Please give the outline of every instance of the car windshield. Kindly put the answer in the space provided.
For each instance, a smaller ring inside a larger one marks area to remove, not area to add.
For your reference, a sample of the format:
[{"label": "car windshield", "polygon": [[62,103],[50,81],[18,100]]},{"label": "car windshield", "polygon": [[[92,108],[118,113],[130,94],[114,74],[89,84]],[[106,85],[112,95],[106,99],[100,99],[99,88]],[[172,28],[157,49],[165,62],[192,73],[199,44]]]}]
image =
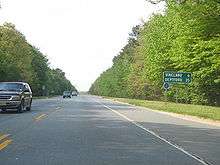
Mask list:
[{"label": "car windshield", "polygon": [[66,94],[67,95],[72,93],[69,91],[64,91],[63,95],[64,94]]},{"label": "car windshield", "polygon": [[0,83],[0,91],[22,91],[23,85],[22,84],[14,83]]}]

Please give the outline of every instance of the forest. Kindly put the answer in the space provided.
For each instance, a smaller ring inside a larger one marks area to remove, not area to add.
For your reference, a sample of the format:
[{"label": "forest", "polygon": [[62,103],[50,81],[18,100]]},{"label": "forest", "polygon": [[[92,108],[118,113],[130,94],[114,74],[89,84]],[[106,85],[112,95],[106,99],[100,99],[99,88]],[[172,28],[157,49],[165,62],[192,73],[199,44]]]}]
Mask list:
[{"label": "forest", "polygon": [[16,30],[15,25],[10,23],[6,23],[0,27],[0,82],[11,81],[19,81],[28,82],[31,86],[34,96],[51,95],[60,95],[65,90],[76,90],[69,80],[65,77],[65,73],[59,68],[53,69],[49,66],[49,62],[46,56],[40,52],[40,50],[28,43],[23,34]]},{"label": "forest", "polygon": [[[125,46],[118,55],[114,57],[112,67],[102,73],[91,86],[89,92],[92,94],[105,96],[129,98],[152,100],[165,100],[182,103],[210,105],[220,106],[220,0],[186,0],[182,1],[170,0],[166,0],[166,9],[162,12],[158,14],[153,14],[149,20],[142,24],[134,27]],[[163,71],[186,72],[192,72],[192,82],[189,84],[172,84],[170,89],[166,92],[163,88]]]}]

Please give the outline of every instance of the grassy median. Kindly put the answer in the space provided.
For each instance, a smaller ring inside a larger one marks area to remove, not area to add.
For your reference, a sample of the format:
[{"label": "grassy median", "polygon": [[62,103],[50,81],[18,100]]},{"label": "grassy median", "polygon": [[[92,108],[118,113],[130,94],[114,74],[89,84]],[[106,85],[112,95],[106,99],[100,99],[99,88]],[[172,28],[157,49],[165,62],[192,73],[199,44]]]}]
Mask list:
[{"label": "grassy median", "polygon": [[140,100],[134,99],[116,98],[111,98],[109,99],[113,99],[113,100],[127,103],[138,106],[141,106],[155,110],[158,110],[167,112],[171,112],[175,113],[180,114],[195,116],[207,119],[217,120],[220,121],[220,107],[204,106],[200,105],[184,104],[168,102],[154,101]]}]

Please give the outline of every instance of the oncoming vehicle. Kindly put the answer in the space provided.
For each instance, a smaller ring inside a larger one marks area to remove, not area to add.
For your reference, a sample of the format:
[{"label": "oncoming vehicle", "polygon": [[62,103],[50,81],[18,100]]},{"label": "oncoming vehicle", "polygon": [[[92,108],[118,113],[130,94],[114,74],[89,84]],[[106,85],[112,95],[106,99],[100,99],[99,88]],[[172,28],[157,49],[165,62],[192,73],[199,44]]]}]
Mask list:
[{"label": "oncoming vehicle", "polygon": [[72,91],[72,96],[77,96],[78,94],[78,92],[76,91]]},{"label": "oncoming vehicle", "polygon": [[70,91],[64,91],[63,94],[63,98],[71,98],[72,92]]},{"label": "oncoming vehicle", "polygon": [[5,111],[9,109],[16,109],[18,113],[21,113],[25,110],[29,111],[31,110],[32,98],[32,92],[30,87],[29,84],[22,82],[0,82],[0,109],[3,111]]}]

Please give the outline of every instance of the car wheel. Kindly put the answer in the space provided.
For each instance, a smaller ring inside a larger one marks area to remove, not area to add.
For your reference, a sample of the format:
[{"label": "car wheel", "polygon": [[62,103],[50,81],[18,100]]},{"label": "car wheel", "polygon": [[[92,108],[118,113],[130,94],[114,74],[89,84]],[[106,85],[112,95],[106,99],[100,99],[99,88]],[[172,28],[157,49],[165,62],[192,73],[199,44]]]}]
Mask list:
[{"label": "car wheel", "polygon": [[2,110],[2,112],[6,112],[6,109],[4,108],[0,110]]},{"label": "car wheel", "polygon": [[26,107],[26,110],[29,111],[31,110],[32,101],[31,99],[29,106],[30,107]]},{"label": "car wheel", "polygon": [[19,106],[17,110],[18,113],[22,113],[24,109],[24,100],[22,100],[20,105]]}]

